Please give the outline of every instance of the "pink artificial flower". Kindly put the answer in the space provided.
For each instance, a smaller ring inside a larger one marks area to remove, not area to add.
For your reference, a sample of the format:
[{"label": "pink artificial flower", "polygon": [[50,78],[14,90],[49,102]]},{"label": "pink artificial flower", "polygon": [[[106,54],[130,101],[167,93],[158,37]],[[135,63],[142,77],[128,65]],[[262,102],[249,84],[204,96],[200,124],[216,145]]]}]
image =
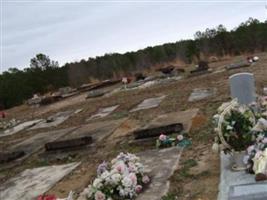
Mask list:
[{"label": "pink artificial flower", "polygon": [[41,195],[37,197],[37,200],[56,200],[57,199],[55,195]]},{"label": "pink artificial flower", "polygon": [[150,182],[150,178],[146,175],[142,177],[142,181],[144,184],[148,184]]},{"label": "pink artificial flower", "polygon": [[135,174],[134,173],[130,173],[132,174],[129,174],[129,176],[133,184],[136,185],[137,183],[137,178]]},{"label": "pink artificial flower", "polygon": [[250,155],[254,149],[254,145],[252,145],[248,147],[247,150],[248,154]]},{"label": "pink artificial flower", "polygon": [[142,186],[141,185],[137,185],[135,188],[136,193],[141,193],[142,189]]},{"label": "pink artificial flower", "polygon": [[95,194],[95,200],[105,200],[106,199],[105,194],[100,191],[97,191]]},{"label": "pink artificial flower", "polygon": [[163,134],[162,133],[159,137],[160,142],[161,141],[165,141],[167,138],[167,136]]},{"label": "pink artificial flower", "polygon": [[178,135],[177,138],[178,141],[180,141],[184,139],[183,135]]},{"label": "pink artificial flower", "polygon": [[267,144],[267,138],[266,137],[261,141],[265,144]]},{"label": "pink artificial flower", "polygon": [[116,166],[116,170],[120,173],[124,173],[125,169],[125,165],[122,163],[121,163]]}]

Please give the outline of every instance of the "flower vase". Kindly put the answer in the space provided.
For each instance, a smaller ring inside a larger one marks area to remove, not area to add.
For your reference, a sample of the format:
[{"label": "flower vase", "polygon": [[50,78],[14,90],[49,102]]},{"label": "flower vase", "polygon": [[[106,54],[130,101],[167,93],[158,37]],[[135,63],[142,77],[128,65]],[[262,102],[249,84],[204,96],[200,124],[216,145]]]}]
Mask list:
[{"label": "flower vase", "polygon": [[232,170],[237,171],[239,171],[246,170],[247,166],[246,165],[244,162],[244,157],[246,154],[246,152],[244,151],[233,151],[232,154]]}]

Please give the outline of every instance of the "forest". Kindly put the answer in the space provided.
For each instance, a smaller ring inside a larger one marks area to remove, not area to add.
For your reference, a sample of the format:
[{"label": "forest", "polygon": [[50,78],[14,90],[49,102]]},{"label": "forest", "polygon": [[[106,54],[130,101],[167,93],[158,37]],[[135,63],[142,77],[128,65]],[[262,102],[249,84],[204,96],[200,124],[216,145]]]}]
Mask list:
[{"label": "forest", "polygon": [[128,52],[123,54],[115,53],[111,53],[93,58],[83,59],[78,62],[67,63],[60,67],[57,61],[50,60],[49,56],[40,53],[30,60],[29,67],[22,70],[13,67],[4,72],[0,76],[0,109],[4,109],[19,105],[36,93],[42,94],[69,85],[75,87],[79,86],[84,83],[87,83],[94,79],[101,80],[119,78],[126,75],[130,75],[136,72],[152,68],[156,65],[163,65],[176,59],[187,64],[195,63],[201,60],[205,60],[210,56],[215,56],[219,57],[240,55],[249,53],[262,52],[267,50],[267,21],[261,22],[256,19],[251,18],[232,30],[227,30],[222,24],[214,28],[208,28],[204,31],[197,31],[194,36],[194,39],[186,40],[182,40],[172,43],[168,43],[161,45],[150,47],[133,52]]}]

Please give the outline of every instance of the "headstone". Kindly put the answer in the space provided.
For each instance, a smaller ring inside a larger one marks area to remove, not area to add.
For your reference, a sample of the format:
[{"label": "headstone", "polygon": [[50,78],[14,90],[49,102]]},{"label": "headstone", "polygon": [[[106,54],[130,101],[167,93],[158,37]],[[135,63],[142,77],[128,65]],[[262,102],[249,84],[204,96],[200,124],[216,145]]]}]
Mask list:
[{"label": "headstone", "polygon": [[45,147],[46,151],[51,151],[60,150],[76,148],[81,147],[88,145],[92,143],[92,137],[90,136],[86,136],[84,137],[76,138],[72,139],[56,141],[47,143],[46,142]]},{"label": "headstone", "polygon": [[49,166],[31,169],[27,169],[20,174],[9,180],[0,186],[0,199],[11,200],[21,200],[23,199],[28,200],[32,200],[37,199],[38,196],[46,192],[65,176],[71,172],[77,167],[78,167],[80,163],[69,163],[71,164],[59,165]]},{"label": "headstone", "polygon": [[139,111],[140,110],[153,108],[158,107],[161,102],[166,96],[164,95],[160,97],[146,99],[135,108],[130,111],[131,112]]},{"label": "headstone", "polygon": [[229,77],[230,81],[230,85],[231,95],[232,98],[237,98],[239,103],[248,105],[249,104],[256,101],[255,86],[255,82],[253,74],[249,73],[237,73],[239,74],[235,74]]},{"label": "headstone", "polygon": [[134,138],[137,139],[142,139],[146,138],[157,137],[163,133],[166,135],[172,134],[175,133],[180,133],[183,129],[183,124],[179,123],[173,123],[175,124],[170,124],[168,125],[151,128],[138,130],[134,131]]},{"label": "headstone", "polygon": [[23,151],[16,151],[12,152],[0,152],[0,164],[1,164],[5,163],[10,162],[19,158],[25,155],[25,152]]}]

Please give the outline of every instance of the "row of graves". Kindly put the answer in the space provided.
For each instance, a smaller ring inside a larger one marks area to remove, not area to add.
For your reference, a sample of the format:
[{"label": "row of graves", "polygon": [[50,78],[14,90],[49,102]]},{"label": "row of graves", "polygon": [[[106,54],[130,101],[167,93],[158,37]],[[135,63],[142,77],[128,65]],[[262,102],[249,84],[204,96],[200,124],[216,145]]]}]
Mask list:
[{"label": "row of graves", "polygon": [[220,153],[221,163],[221,172],[219,190],[218,200],[260,200],[267,199],[267,143],[267,98],[263,88],[262,96],[256,94],[254,76],[250,73],[238,73],[229,77],[231,95],[233,99],[232,101],[222,104],[218,109],[218,113],[214,117],[214,123],[216,135],[215,142],[212,147],[213,151]]},{"label": "row of graves", "polygon": [[[116,111],[119,105],[115,105],[109,107],[101,108],[94,114],[86,120],[87,123],[78,127],[73,127],[62,129],[58,129],[51,131],[44,131],[46,128],[55,127],[83,110],[77,110],[61,112],[55,114],[46,119],[37,119],[33,121],[23,122],[12,128],[5,131],[0,136],[4,137],[20,133],[24,130],[41,130],[40,132],[22,141],[7,148],[5,152],[0,152],[0,170],[7,170],[22,164],[24,161],[34,154],[40,159],[64,159],[74,152],[82,152],[87,154],[99,144],[108,139],[115,140],[124,137],[129,141],[135,144],[141,145],[151,140],[155,145],[154,149],[144,151],[135,155],[127,152],[121,153],[111,161],[101,163],[96,170],[96,178],[81,193],[77,193],[70,191],[69,196],[64,200],[72,200],[77,199],[81,200],[124,199],[150,199],[159,200],[168,192],[169,184],[169,179],[177,168],[181,154],[184,148],[191,145],[191,141],[186,134],[190,129],[192,120],[198,113],[198,109],[194,109],[178,112],[167,113],[156,117],[144,126],[138,126],[122,133],[119,129],[129,118],[102,120],[107,116]],[[73,162],[68,164],[47,166],[24,170],[23,172],[8,180],[0,186],[0,195],[1,199],[9,200],[24,199],[59,199],[54,195],[46,194],[51,188],[63,178],[81,166],[81,162]],[[141,110],[157,108],[166,97],[165,95],[152,98],[146,99],[141,102],[129,111],[129,113],[137,112]]]},{"label": "row of graves", "polygon": [[[22,122],[1,132],[0,137],[5,137],[20,133],[24,130],[42,130],[33,136],[7,148],[4,152],[0,152],[0,170],[6,170],[19,165],[34,154],[40,159],[63,159],[67,157],[73,152],[82,152],[87,154],[99,144],[108,139],[113,140],[124,138],[138,146],[152,140],[155,144],[155,149],[143,151],[135,155],[128,152],[121,153],[111,161],[101,163],[96,170],[95,180],[79,194],[71,191],[65,200],[89,200],[143,199],[160,200],[168,191],[170,178],[178,166],[180,157],[184,149],[192,143],[188,135],[193,119],[198,114],[198,109],[192,109],[180,112],[167,113],[156,117],[144,126],[137,126],[130,130],[119,131],[128,118],[127,117],[118,119],[98,121],[115,112],[119,105],[113,105],[109,107],[101,108],[94,114],[84,121],[87,123],[80,126],[50,131],[41,131],[51,127],[56,127],[83,110],[73,110],[57,113],[46,119],[37,119],[30,121]],[[213,149],[218,151],[220,145],[228,154],[221,153],[222,168],[219,199],[248,199],[249,195],[254,196],[260,194],[263,198],[265,185],[255,185],[254,176],[246,173],[243,169],[254,169],[251,165],[256,153],[249,154],[247,161],[248,166],[244,168],[240,165],[246,156],[232,156],[233,152],[241,152],[253,144],[253,152],[259,148],[252,141],[258,141],[258,135],[251,139],[250,143],[246,143],[240,148],[233,151],[235,141],[228,132],[229,127],[225,128],[224,123],[227,123],[229,112],[222,112],[225,110],[229,111],[228,106],[236,108],[241,115],[237,115],[238,120],[234,118],[235,123],[230,125],[238,124],[239,116],[243,121],[247,116],[247,112],[243,112],[244,108],[250,111],[248,115],[249,122],[261,126],[266,123],[261,116],[264,103],[256,104],[254,79],[252,74],[243,73],[230,76],[231,94],[233,98],[237,98],[239,103],[235,101],[223,106],[216,124],[218,135],[215,140],[217,143],[213,145]],[[8,180],[0,186],[0,197],[7,200],[26,199],[50,200],[59,199],[54,195],[46,194],[53,186],[70,173],[79,168],[82,162],[74,162],[69,164],[47,166],[28,169]],[[163,95],[143,100],[128,112],[131,113],[158,107],[167,95]],[[189,102],[201,100],[216,94],[216,89],[198,88],[193,90],[188,99]],[[257,173],[263,164],[265,156],[255,168],[255,173],[260,174],[260,178],[264,179],[262,173]],[[247,131],[251,125],[242,126],[236,125],[237,128],[243,128]],[[239,192],[245,190],[241,187],[254,188],[250,190],[245,188],[246,193]],[[241,139],[237,136],[233,136],[239,143]],[[232,158],[239,158],[232,164]],[[231,114],[234,109],[230,109],[230,120]],[[252,195],[247,193],[252,190]],[[259,181],[259,176],[255,179]]]},{"label": "row of graves", "polygon": [[[148,186],[141,182],[137,182],[125,189],[125,198],[153,199],[160,199],[168,190],[168,179],[177,167],[182,150],[192,143],[185,135],[190,129],[192,119],[198,114],[198,108],[186,111],[169,113],[159,116],[154,119],[144,127],[139,127],[124,135],[134,144],[141,144],[153,140],[156,144],[157,149],[165,148],[162,150],[151,150],[137,154],[140,160],[135,167],[140,166],[147,169],[130,176],[141,178],[139,173],[148,175],[145,179],[151,179],[151,183]],[[74,127],[52,131],[42,131],[35,135],[19,143],[7,148],[5,151],[0,153],[0,170],[5,170],[19,165],[32,155],[37,153],[40,159],[65,159],[71,152],[83,149],[89,150],[98,143],[109,137],[125,122],[126,118],[98,122],[97,120],[105,117],[116,111],[119,105],[113,105],[113,106],[101,108],[94,114],[84,121],[88,123],[79,127]],[[48,166],[40,168],[28,169],[8,181],[0,187],[1,194],[4,199],[34,199],[43,194],[64,177],[80,166],[80,162],[62,165]],[[72,110],[57,113],[45,119],[37,119],[20,123],[0,133],[0,137],[10,136],[19,133],[24,130],[28,130],[43,129],[51,127],[56,127],[74,115],[77,114],[83,110]],[[140,104],[130,110],[129,113],[136,112],[141,110],[157,108],[167,95],[144,99]],[[86,199],[90,193],[92,196],[88,199],[99,199],[95,196],[102,195],[108,196],[112,194],[105,193],[106,188],[96,188],[96,184],[99,180],[97,178],[89,188],[85,188],[84,192],[80,194],[79,199]],[[189,102],[201,100],[213,95],[216,93],[216,89],[207,89],[199,88],[193,90],[188,99]],[[121,174],[117,184],[121,186],[123,182],[124,176],[129,175],[129,170]],[[111,172],[114,167],[113,163],[107,164],[106,170]],[[136,157],[134,155],[126,153],[121,157]],[[121,168],[130,168],[128,161]],[[121,195],[119,189],[114,189],[116,195]],[[145,189],[145,192],[137,196],[142,191],[141,187]],[[98,172],[100,180],[105,181]],[[52,171],[57,174],[51,177]],[[74,198],[71,192],[69,199]],[[105,183],[99,183],[101,186]],[[99,168],[104,165],[100,164]]]}]

